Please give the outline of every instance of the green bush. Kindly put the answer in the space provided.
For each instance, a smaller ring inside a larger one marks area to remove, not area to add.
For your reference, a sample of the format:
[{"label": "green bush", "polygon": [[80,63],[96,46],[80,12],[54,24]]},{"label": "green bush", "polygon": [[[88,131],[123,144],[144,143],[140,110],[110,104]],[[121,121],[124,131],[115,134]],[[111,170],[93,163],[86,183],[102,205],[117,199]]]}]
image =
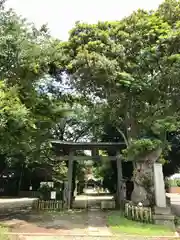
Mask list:
[{"label": "green bush", "polygon": [[167,189],[171,187],[180,187],[180,179],[165,179],[165,188]]},{"label": "green bush", "polygon": [[41,186],[38,190],[39,191],[41,195],[41,199],[44,200],[49,200],[50,198],[50,193],[51,189],[48,184],[45,184]]},{"label": "green bush", "polygon": [[176,184],[179,188],[180,186],[180,179],[177,179],[176,182]]},{"label": "green bush", "polygon": [[161,148],[162,142],[158,139],[151,139],[141,138],[143,139],[134,140],[127,148],[122,151],[123,153],[123,157],[127,160],[137,160],[151,152],[158,149],[159,148]]}]

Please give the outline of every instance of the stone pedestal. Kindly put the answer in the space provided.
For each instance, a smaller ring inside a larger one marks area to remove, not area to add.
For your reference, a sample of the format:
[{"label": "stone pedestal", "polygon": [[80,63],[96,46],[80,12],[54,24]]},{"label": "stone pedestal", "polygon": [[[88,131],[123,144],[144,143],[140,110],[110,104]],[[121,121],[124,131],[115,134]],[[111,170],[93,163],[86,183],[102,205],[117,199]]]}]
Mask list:
[{"label": "stone pedestal", "polygon": [[153,216],[154,222],[155,224],[168,226],[170,228],[175,229],[174,220],[174,215],[171,214],[171,209],[169,207],[163,208],[155,207],[154,211],[154,215]]}]

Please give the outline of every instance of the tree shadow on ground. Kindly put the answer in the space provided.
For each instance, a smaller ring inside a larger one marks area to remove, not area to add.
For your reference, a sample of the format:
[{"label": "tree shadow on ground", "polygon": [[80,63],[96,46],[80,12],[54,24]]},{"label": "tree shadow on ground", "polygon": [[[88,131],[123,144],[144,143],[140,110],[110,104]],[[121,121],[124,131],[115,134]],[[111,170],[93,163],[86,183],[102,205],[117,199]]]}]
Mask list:
[{"label": "tree shadow on ground", "polygon": [[7,216],[1,216],[0,220],[2,224],[8,227],[11,232],[36,233],[36,232],[41,233],[54,233],[58,234],[59,233],[64,232],[68,233],[73,231],[73,232],[85,234],[87,230],[89,225],[94,228],[100,228],[106,226],[106,214],[102,211],[97,210],[92,212],[85,210],[59,211],[61,212],[37,212],[29,210],[24,210],[17,212],[12,212]]}]

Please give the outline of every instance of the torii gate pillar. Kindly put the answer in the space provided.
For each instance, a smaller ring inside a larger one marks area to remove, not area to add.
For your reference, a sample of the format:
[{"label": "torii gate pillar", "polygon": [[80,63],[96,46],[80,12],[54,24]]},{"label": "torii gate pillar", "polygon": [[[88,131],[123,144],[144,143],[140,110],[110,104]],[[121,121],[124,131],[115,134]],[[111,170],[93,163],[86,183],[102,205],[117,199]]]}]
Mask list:
[{"label": "torii gate pillar", "polygon": [[69,153],[68,166],[68,192],[67,207],[69,209],[71,209],[72,199],[72,186],[73,170],[73,157],[74,155],[72,150],[71,149]]}]

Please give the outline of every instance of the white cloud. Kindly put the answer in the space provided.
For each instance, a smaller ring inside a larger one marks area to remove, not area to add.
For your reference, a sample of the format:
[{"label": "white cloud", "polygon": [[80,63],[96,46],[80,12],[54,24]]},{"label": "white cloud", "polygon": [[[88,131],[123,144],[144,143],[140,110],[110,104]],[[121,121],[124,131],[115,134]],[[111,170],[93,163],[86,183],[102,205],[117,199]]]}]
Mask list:
[{"label": "white cloud", "polygon": [[133,11],[139,8],[148,9],[152,9],[156,8],[163,0],[153,0],[149,1],[145,0],[90,0],[50,0],[52,1],[44,0],[7,0],[7,7],[10,7],[16,10],[17,13],[22,15],[30,21],[34,22],[38,26],[47,23],[53,35],[60,38],[64,40],[68,38],[68,32],[73,26],[75,22],[79,20],[91,23],[99,20],[103,21],[108,20],[118,20],[125,16],[129,15]]}]

